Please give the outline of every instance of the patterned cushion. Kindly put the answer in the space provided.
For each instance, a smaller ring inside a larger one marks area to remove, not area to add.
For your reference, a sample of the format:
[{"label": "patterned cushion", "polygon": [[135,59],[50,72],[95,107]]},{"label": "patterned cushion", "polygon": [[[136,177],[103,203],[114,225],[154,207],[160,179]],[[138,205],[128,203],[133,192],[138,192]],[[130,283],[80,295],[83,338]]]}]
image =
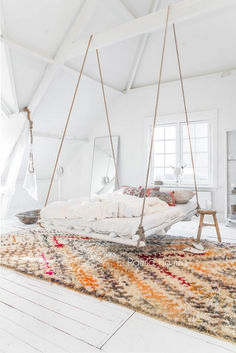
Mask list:
[{"label": "patterned cushion", "polygon": [[[123,194],[135,196],[140,197],[144,197],[144,188],[140,186],[138,187],[129,186],[125,186],[123,190]],[[160,187],[155,187],[153,188],[148,188],[147,191],[146,196],[149,197],[154,197],[157,195],[152,195],[152,193],[160,190]]]},{"label": "patterned cushion", "polygon": [[156,191],[157,193],[160,189],[160,187],[155,187],[153,188],[148,188],[147,191],[147,197],[156,197]]},{"label": "patterned cushion", "polygon": [[161,200],[166,202],[169,206],[175,206],[175,203],[174,192],[164,192],[156,190],[152,190],[150,193],[150,197],[157,197]]},{"label": "patterned cushion", "polygon": [[130,195],[138,197],[143,197],[144,195],[144,188],[141,187],[125,186],[123,190],[123,194]]}]

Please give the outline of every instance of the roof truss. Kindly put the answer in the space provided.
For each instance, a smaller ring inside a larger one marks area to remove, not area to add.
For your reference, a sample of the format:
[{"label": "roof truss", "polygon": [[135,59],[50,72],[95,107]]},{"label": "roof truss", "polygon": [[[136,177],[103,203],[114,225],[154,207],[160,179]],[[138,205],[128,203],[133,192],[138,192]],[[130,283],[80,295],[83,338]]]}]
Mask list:
[{"label": "roof truss", "polygon": [[[165,23],[166,13],[166,9],[164,9],[129,21],[113,28],[94,35],[93,40],[90,47],[90,51],[102,48],[122,41],[127,40],[146,33],[152,33],[163,27]],[[171,6],[169,18],[169,24],[170,24],[189,19],[203,13],[220,8],[227,7],[235,4],[235,0],[185,0]],[[68,51],[66,61],[84,54],[86,50],[87,42],[87,38],[86,40],[82,40],[72,44],[71,49]]]},{"label": "roof truss", "polygon": [[[34,57],[39,60],[51,65],[56,65],[67,72],[78,76],[79,75],[79,71],[71,67],[65,63],[61,63],[59,64],[54,61],[56,60],[52,58],[43,54],[42,53],[25,46],[1,34],[0,39],[0,40],[8,45],[11,49],[16,50],[16,51],[28,56]],[[100,81],[83,73],[83,76],[87,78],[88,79],[100,84]],[[105,84],[103,85],[119,93],[123,93],[118,90],[110,85]]]},{"label": "roof truss", "polygon": [[[135,54],[131,72],[130,73],[127,82],[126,89],[126,93],[129,91],[132,86],[135,79],[136,74],[143,56],[145,50],[150,34],[146,33],[147,34],[144,34],[140,40],[140,43],[136,53]],[[150,13],[157,11],[160,5],[161,1],[162,0],[154,0],[152,6]]]},{"label": "roof truss", "polygon": [[[9,48],[7,43],[4,43],[4,50],[7,63],[7,68],[11,89],[11,93],[13,100],[12,104],[10,104],[14,106],[9,107],[8,103],[6,102],[2,102],[1,106],[4,111],[4,115],[5,114],[9,116],[10,113],[18,113],[19,111],[19,107],[17,95],[16,87],[13,70],[12,61]],[[0,3],[1,15],[1,37],[3,33],[4,34],[7,35],[7,30],[6,28],[4,15],[2,7],[2,3]]]}]

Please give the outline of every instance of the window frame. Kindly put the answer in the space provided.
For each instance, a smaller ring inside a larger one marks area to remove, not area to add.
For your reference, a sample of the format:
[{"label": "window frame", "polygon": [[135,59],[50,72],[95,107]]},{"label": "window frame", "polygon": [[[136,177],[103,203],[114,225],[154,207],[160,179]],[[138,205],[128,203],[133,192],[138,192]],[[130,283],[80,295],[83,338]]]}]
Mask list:
[{"label": "window frame", "polygon": [[[199,183],[200,188],[216,188],[218,184],[217,159],[217,150],[218,120],[218,110],[207,110],[209,111],[193,112],[188,114],[189,122],[207,122],[209,127],[208,151],[210,152],[208,157],[209,171],[209,183],[205,184]],[[183,139],[181,128],[182,124],[186,123],[185,113],[180,114],[164,115],[157,117],[157,125],[161,125],[166,126],[175,124],[177,128],[176,135],[176,159],[177,165],[181,165],[181,160],[183,153]],[[151,136],[152,132],[153,121],[153,117],[148,116],[145,119],[146,145],[145,146],[146,165],[147,165],[149,156]],[[150,169],[149,182],[153,185],[154,181],[152,179],[153,172],[154,166],[154,153],[152,153],[151,164]],[[188,187],[193,184],[189,182],[184,182],[180,185],[184,187]],[[175,181],[168,180],[166,185],[176,185]],[[177,137],[181,134],[181,137]]]},{"label": "window frame", "polygon": [[[164,140],[159,140],[163,142],[164,142],[164,152],[159,153],[155,154],[153,149],[152,160],[152,164],[154,169],[154,160],[156,155],[159,154],[164,156],[164,165],[163,169],[169,169],[166,165],[166,160],[165,156],[168,155],[172,155],[175,153],[166,153],[166,142],[175,141],[175,146],[177,151],[178,146],[177,139],[177,130],[174,139],[171,138],[166,140],[164,135]],[[173,123],[164,123],[162,124],[159,125],[165,128],[171,126],[173,126]],[[177,164],[177,159],[176,162]],[[175,123],[174,125],[176,125]],[[164,133],[165,135],[165,132]],[[154,141],[155,143],[155,140]],[[155,146],[154,147],[155,149]]]}]

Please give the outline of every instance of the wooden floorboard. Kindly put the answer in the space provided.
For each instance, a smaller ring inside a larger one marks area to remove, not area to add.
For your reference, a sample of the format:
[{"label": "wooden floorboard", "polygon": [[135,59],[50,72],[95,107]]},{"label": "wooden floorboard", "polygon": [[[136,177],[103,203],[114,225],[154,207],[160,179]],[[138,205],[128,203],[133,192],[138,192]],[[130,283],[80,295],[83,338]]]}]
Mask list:
[{"label": "wooden floorboard", "polygon": [[[138,313],[134,313],[133,315],[119,331],[109,339],[103,347],[103,350],[108,353],[115,352],[119,353],[123,352],[148,353],[158,352],[163,353],[232,353],[236,351],[236,349],[233,350],[233,344],[227,346],[226,342],[216,339],[204,334],[197,333],[193,330],[188,330],[184,328],[168,324],[152,318],[147,317]],[[185,331],[190,332],[191,336],[186,334]]]},{"label": "wooden floorboard", "polygon": [[17,325],[26,329],[32,333],[38,335],[43,341],[47,341],[55,345],[55,351],[51,351],[58,353],[74,352],[78,351],[78,347],[80,347],[80,351],[89,352],[98,352],[99,350],[79,340],[73,336],[54,327],[38,318],[35,318],[30,315],[26,314],[22,311],[17,309],[16,308],[0,302],[0,309],[2,317],[6,316],[11,318]]},{"label": "wooden floorboard", "polygon": [[38,349],[38,351],[48,353],[57,353],[60,348],[56,344],[49,341],[44,338],[39,336],[38,333],[34,333],[30,330],[30,326],[27,328],[21,327],[23,326],[19,324],[12,320],[12,317],[6,317],[2,316],[0,322],[0,327],[3,331],[6,327],[9,333],[9,331],[15,334],[13,336],[27,344],[29,344],[29,342],[32,342],[35,349]]},{"label": "wooden floorboard", "polygon": [[4,329],[0,328],[1,346],[4,352],[9,353],[37,353],[42,352],[34,347],[31,343],[27,343],[16,337],[14,333],[9,332],[7,327]]},{"label": "wooden floorboard", "polygon": [[[78,352],[75,350],[76,343],[80,346],[84,344],[86,348],[84,351],[93,351],[102,346],[124,323],[134,312],[134,311],[84,295],[48,282],[29,277],[9,269],[1,268],[0,275],[0,308],[3,318],[0,328],[9,327],[14,328],[17,333],[15,339],[25,337],[26,342],[31,342],[35,341],[35,349],[39,350],[46,346],[52,347],[48,351],[53,353],[62,352]],[[72,341],[70,346],[63,346],[63,340],[58,340],[58,336],[65,336],[67,340]],[[51,349],[55,343],[55,350]],[[11,345],[7,351],[11,349]]]},{"label": "wooden floorboard", "polygon": [[[7,290],[14,294],[23,298],[33,303],[35,303],[63,317],[73,319],[77,325],[77,323],[84,326],[97,331],[103,334],[108,334],[111,330],[116,328],[117,324],[122,322],[115,322],[110,319],[106,319],[101,315],[95,315],[91,312],[89,312],[89,308],[85,307],[83,308],[79,308],[72,303],[66,301],[66,297],[64,300],[55,298],[53,298],[51,294],[43,294],[38,290],[33,289],[29,288],[23,284],[19,284],[7,279],[2,279],[0,276],[0,289]],[[91,328],[91,321],[94,324]]]},{"label": "wooden floorboard", "polygon": [[[85,342],[89,343],[94,346],[99,346],[102,341],[109,335],[101,330],[95,329],[86,325],[84,325],[80,322],[74,319],[68,317],[60,313],[53,309],[53,310],[35,302],[24,298],[25,293],[20,293],[21,291],[8,288],[0,289],[1,300],[6,303],[19,309],[23,310],[34,317],[39,318],[43,321],[50,324],[64,332],[68,333],[81,340]],[[60,310],[58,306],[58,311]]]}]

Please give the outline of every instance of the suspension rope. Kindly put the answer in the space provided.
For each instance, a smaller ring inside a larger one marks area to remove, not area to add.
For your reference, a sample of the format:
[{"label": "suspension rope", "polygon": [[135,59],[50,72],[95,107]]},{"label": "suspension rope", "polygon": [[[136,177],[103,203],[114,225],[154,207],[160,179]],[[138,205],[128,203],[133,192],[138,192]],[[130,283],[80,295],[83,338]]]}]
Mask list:
[{"label": "suspension rope", "polygon": [[140,223],[136,234],[140,235],[139,236],[137,246],[139,246],[141,240],[145,242],[145,235],[143,227],[143,221],[145,206],[148,182],[149,178],[151,162],[152,154],[154,139],[155,127],[156,125],[158,108],[161,82],[163,67],[165,50],[167,33],[169,16],[170,8],[170,6],[168,6],[166,18],[164,37],[163,44],[162,52],[160,69],[159,76],[157,92],[154,117],[153,121],[152,134],[150,148],[146,178],[144,192],[143,202],[141,216]]},{"label": "suspension rope", "polygon": [[48,191],[44,207],[48,206],[47,205],[51,190],[53,182],[57,167],[60,155],[64,141],[67,129],[71,115],[75,100],[78,89],[82,75],[84,67],[89,49],[92,39],[93,36],[91,35],[89,39],[87,47],[83,61],[79,76],[76,86],[72,101],[68,115],[66,123],[62,137],[59,149],[57,155],[55,164],[52,175]]},{"label": "suspension rope", "polygon": [[30,117],[30,109],[29,111],[28,107],[26,107],[22,110],[27,113],[27,118],[29,122],[30,138],[30,143],[33,144],[33,132],[32,134],[33,126],[33,122]]},{"label": "suspension rope", "polygon": [[113,160],[115,171],[117,186],[118,190],[120,187],[119,179],[118,175],[118,171],[115,154],[113,140],[111,130],[110,120],[109,117],[107,104],[104,86],[103,78],[100,61],[99,54],[98,50],[96,50],[97,59],[99,70],[100,79],[101,83],[102,90],[104,103],[105,107],[107,124],[108,126],[109,136],[111,147],[112,152]]},{"label": "suspension rope", "polygon": [[192,167],[193,171],[194,183],[196,198],[197,204],[197,208],[200,209],[199,202],[198,191],[196,177],[195,166],[194,162],[192,146],[190,130],[188,114],[184,87],[183,80],[182,72],[178,46],[177,37],[176,33],[175,24],[173,24],[173,28],[175,43],[176,52],[177,56],[179,73],[181,85],[181,88],[183,100],[185,115],[187,129],[188,135],[189,143],[191,158]]}]

